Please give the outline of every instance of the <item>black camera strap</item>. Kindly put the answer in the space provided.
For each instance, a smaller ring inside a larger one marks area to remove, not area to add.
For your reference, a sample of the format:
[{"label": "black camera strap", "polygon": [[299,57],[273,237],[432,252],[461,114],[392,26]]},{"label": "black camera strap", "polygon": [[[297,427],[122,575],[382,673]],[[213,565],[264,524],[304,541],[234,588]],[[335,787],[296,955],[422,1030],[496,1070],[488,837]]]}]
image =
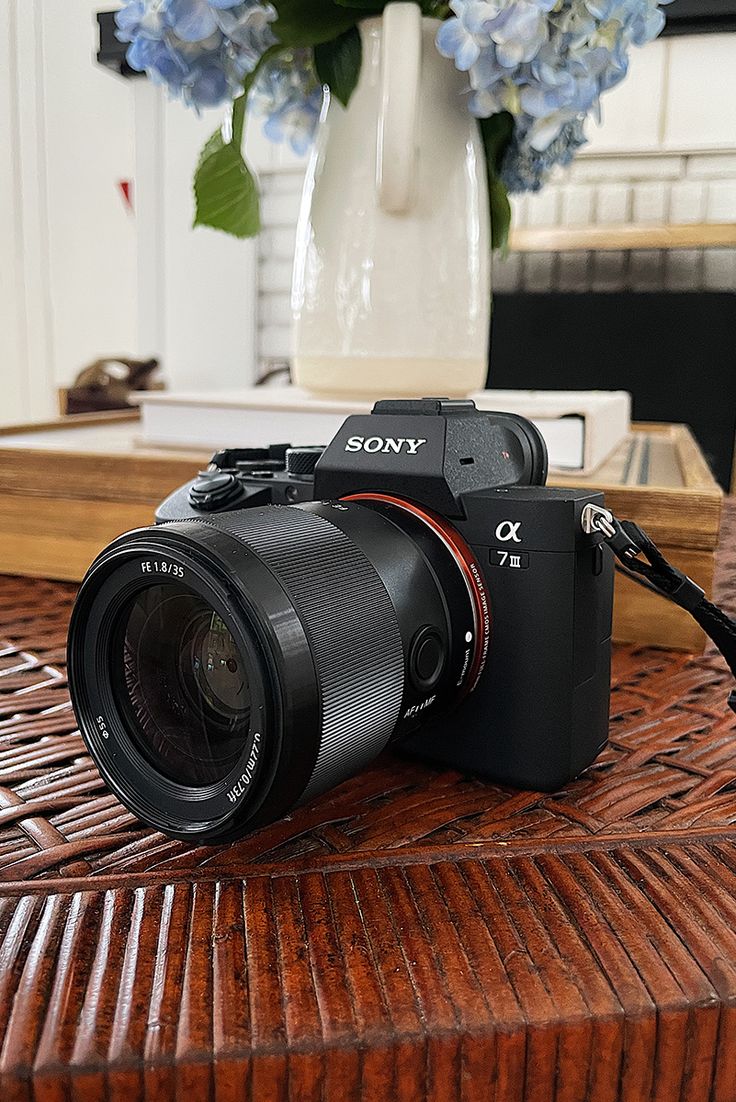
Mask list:
[{"label": "black camera strap", "polygon": [[[700,586],[669,562],[644,530],[632,521],[621,521],[608,511],[597,506],[587,506],[588,516],[583,518],[588,530],[600,533],[618,560],[622,573],[686,610],[700,626],[718,649],[736,678],[736,621],[721,608],[709,600]],[[736,713],[736,689],[729,695],[729,706]]]}]

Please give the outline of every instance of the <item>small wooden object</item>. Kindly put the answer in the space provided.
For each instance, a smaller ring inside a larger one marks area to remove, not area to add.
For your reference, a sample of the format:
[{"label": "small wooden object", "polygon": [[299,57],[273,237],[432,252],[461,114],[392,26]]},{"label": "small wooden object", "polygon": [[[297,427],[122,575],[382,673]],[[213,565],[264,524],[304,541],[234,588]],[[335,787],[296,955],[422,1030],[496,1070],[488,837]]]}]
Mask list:
[{"label": "small wooden object", "polygon": [[[732,682],[722,660],[623,647],[614,654],[610,744],[588,773],[555,795],[517,792],[387,755],[337,789],[230,848],[204,849],[166,839],[139,824],[105,789],[76,731],[65,682],[64,637],[75,586],[0,577],[0,1098],[5,1102],[176,1102],[654,1102],[734,1102],[736,1087],[736,739],[726,699]],[[731,509],[723,542],[719,591],[736,613],[736,523]]]}]

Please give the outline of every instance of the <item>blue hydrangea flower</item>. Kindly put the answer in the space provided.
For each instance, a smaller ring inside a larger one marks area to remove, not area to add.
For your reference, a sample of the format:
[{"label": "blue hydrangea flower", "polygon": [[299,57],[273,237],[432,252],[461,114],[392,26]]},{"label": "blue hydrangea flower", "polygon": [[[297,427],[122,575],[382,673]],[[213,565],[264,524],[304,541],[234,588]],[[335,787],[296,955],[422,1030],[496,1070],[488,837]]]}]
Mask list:
[{"label": "blue hydrangea flower", "polygon": [[508,4],[488,26],[490,37],[496,45],[496,58],[503,66],[510,69],[520,64],[532,61],[549,37],[549,27],[547,16],[549,0],[516,0],[515,3]]},{"label": "blue hydrangea flower", "polygon": [[598,115],[600,95],[620,82],[628,72],[629,48],[653,40],[661,30],[665,20],[660,5],[667,0],[451,0],[452,17],[441,25],[436,38],[440,53],[453,59],[458,70],[469,73],[469,110],[481,119],[506,110],[515,117],[514,135],[504,159],[503,178],[511,190],[538,190],[555,164],[567,164],[584,141],[583,124],[588,114]]},{"label": "blue hydrangea flower", "polygon": [[450,6],[457,16],[442,23],[437,34],[437,43],[440,53],[448,57],[454,57],[458,70],[467,71],[478,61],[482,49],[487,49],[492,42],[487,27],[503,11],[504,1],[480,0],[451,0]]},{"label": "blue hydrangea flower", "polygon": [[127,5],[116,13],[117,37],[122,41],[132,42],[138,37],[159,38],[162,32],[163,22],[163,15],[161,11],[152,7],[144,0],[128,0]]},{"label": "blue hydrangea flower", "polygon": [[287,53],[281,54],[259,74],[252,93],[251,105],[256,112],[265,117],[264,132],[269,139],[276,142],[286,141],[299,156],[306,153],[312,142],[321,111],[323,100],[323,90],[314,70],[311,50],[292,50]]},{"label": "blue hydrangea flower", "polygon": [[529,138],[529,134],[516,130],[502,161],[500,173],[501,180],[510,193],[540,191],[555,166],[565,166],[571,163],[579,149],[586,141],[581,120],[576,119],[563,123],[556,136],[543,150],[537,149]]},{"label": "blue hydrangea flower", "polygon": [[[586,0],[586,7],[590,14],[601,23],[616,23],[627,28],[631,42],[636,45],[642,45],[656,38],[665,25],[665,16],[658,4],[642,0]],[[667,3],[671,0],[659,0],[659,3]]]},{"label": "blue hydrangea flower", "polygon": [[132,68],[146,72],[154,82],[166,85],[172,94],[197,110],[216,106],[237,96],[247,73],[252,72],[261,56],[277,40],[269,25],[278,17],[275,8],[269,3],[258,0],[129,0],[116,16],[118,38],[129,43],[127,59]]},{"label": "blue hydrangea flower", "polygon": [[215,17],[215,11],[206,0],[169,0],[167,7],[167,23],[175,35],[183,42],[200,43],[216,33],[218,29]]},{"label": "blue hydrangea flower", "polygon": [[[514,133],[503,161],[502,178],[511,190],[538,190],[556,164],[568,164],[584,141],[583,124],[588,115],[599,115],[601,95],[626,77],[631,46],[640,46],[656,37],[665,22],[661,6],[671,0],[450,0],[452,16],[440,24],[437,35],[438,51],[468,75],[468,108],[481,119],[505,110],[514,117]],[[127,61],[196,109],[214,106],[237,97],[247,74],[252,73],[265,52],[278,41],[271,27],[278,15],[270,0],[127,0],[116,16],[119,39],[129,43]],[[259,73],[249,106],[265,116],[264,131],[271,140],[288,142],[298,154],[307,151],[322,108],[322,90],[315,73],[311,49],[290,49],[270,58]]]}]

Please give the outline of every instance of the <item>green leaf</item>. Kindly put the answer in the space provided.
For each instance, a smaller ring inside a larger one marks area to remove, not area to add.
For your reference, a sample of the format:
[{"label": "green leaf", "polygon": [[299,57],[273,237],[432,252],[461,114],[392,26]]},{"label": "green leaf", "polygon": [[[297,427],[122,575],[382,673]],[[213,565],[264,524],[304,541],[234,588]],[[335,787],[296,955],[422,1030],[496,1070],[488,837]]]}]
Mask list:
[{"label": "green leaf", "polygon": [[486,157],[489,168],[496,172],[500,169],[500,165],[507,146],[513,135],[514,127],[514,118],[509,112],[501,112],[488,118],[478,120],[486,153]]},{"label": "green leaf", "polygon": [[212,135],[203,148],[195,174],[194,187],[196,210],[194,225],[203,225],[220,230],[240,238],[256,236],[260,229],[259,198],[257,185],[238,148],[232,143],[224,141],[219,129]]},{"label": "green leaf", "polygon": [[[358,21],[366,16],[366,8],[350,8],[328,0],[273,0],[279,17],[271,26],[283,46],[311,46],[330,41],[356,25]],[[373,10],[381,10],[383,5],[373,5]]]},{"label": "green leaf", "polygon": [[511,220],[511,210],[506,189],[498,175],[505,151],[513,135],[514,125],[513,116],[507,112],[502,112],[488,118],[478,120],[485,150],[491,223],[492,250],[499,249],[506,253]]},{"label": "green leaf", "polygon": [[314,49],[315,68],[321,82],[328,85],[332,94],[346,107],[357,84],[360,73],[362,58],[362,45],[359,31],[353,26],[333,41],[317,45]]},{"label": "green leaf", "polygon": [[430,17],[438,18],[443,20],[449,16],[451,12],[450,5],[442,0],[421,0],[421,6],[423,14]]},{"label": "green leaf", "polygon": [[489,178],[489,198],[491,225],[491,244],[493,250],[500,249],[505,256],[507,250],[511,221],[511,209],[506,188],[499,178],[495,175]]}]

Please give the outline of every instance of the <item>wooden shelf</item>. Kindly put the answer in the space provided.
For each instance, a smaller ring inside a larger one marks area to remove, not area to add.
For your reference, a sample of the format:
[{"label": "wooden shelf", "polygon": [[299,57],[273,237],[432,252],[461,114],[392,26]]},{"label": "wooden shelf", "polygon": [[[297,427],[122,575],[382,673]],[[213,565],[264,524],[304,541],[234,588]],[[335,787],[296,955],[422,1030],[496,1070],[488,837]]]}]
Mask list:
[{"label": "wooden shelf", "polygon": [[516,252],[556,252],[657,250],[716,248],[736,248],[736,223],[699,223],[695,224],[615,224],[575,228],[561,227],[528,227],[511,230],[510,249]]}]

